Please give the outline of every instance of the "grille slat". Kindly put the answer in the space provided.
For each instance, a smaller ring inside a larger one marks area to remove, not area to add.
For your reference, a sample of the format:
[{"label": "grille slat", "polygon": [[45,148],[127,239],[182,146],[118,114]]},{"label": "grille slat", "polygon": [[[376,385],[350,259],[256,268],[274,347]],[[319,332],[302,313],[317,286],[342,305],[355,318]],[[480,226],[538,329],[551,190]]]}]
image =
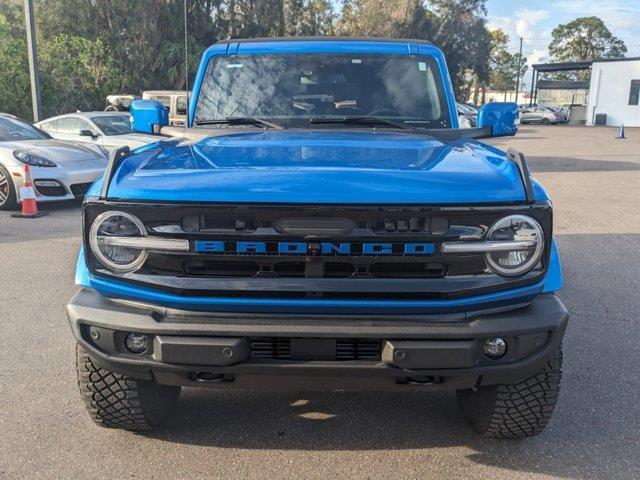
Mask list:
[{"label": "grille slat", "polygon": [[[335,354],[336,360],[380,360],[381,340],[373,339],[336,339],[336,350]],[[255,358],[282,359],[291,359],[290,339],[286,338],[262,338],[258,339],[251,339],[250,343],[251,349],[251,356]]]}]

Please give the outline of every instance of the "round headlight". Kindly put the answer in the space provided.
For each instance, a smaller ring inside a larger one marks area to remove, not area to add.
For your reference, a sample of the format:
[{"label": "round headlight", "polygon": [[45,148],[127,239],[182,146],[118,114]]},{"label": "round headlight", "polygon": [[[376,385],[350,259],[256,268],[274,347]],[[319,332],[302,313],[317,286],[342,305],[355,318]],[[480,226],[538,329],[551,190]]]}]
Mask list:
[{"label": "round headlight", "polygon": [[115,211],[110,211],[101,214],[94,221],[91,227],[89,238],[91,249],[96,257],[105,267],[118,273],[128,273],[136,270],[144,264],[148,255],[146,250],[113,244],[112,239],[125,237],[132,238],[146,237],[147,233],[143,223],[136,217],[125,212]]},{"label": "round headlight", "polygon": [[486,253],[485,258],[488,265],[495,273],[505,276],[516,276],[525,274],[537,265],[542,255],[544,248],[544,235],[541,227],[533,218],[522,215],[512,215],[498,220],[490,229],[486,238],[487,242],[512,242],[515,248],[508,250],[502,250]]}]

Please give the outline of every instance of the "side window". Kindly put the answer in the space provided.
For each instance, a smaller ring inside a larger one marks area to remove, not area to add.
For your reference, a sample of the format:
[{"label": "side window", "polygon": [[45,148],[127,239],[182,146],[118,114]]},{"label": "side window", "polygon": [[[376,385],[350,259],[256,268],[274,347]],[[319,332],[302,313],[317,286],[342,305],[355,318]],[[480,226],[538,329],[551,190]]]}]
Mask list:
[{"label": "side window", "polygon": [[171,114],[171,110],[170,106],[171,102],[171,98],[167,96],[159,96],[155,98],[155,100],[163,104],[167,110],[169,114]]},{"label": "side window", "polygon": [[58,128],[58,124],[59,120],[55,120],[47,122],[41,124],[40,127],[43,130],[47,132],[52,132],[54,133],[59,131]]},{"label": "side window", "polygon": [[188,97],[184,96],[183,97],[179,97],[177,98],[176,107],[176,111],[177,115],[184,116],[188,115],[187,114],[187,98]]},{"label": "side window", "polygon": [[632,80],[631,82],[629,98],[629,105],[639,105],[640,101],[640,80]]},{"label": "side window", "polygon": [[73,117],[69,117],[58,120],[57,132],[62,133],[79,135],[81,130],[90,130],[95,133],[95,129],[86,121],[84,119]]}]

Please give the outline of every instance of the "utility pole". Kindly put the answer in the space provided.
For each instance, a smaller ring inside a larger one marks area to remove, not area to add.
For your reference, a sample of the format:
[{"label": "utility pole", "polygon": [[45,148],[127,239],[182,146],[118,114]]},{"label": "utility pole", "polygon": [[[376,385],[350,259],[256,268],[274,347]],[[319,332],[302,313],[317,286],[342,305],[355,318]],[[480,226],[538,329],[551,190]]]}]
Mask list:
[{"label": "utility pole", "polygon": [[520,84],[520,80],[522,65],[522,55],[523,43],[523,39],[524,38],[520,37],[519,50],[518,64],[517,73],[517,79],[516,88],[515,99],[515,103],[518,104],[518,100]]},{"label": "utility pole", "polygon": [[33,121],[36,122],[40,120],[42,115],[40,92],[39,70],[36,44],[33,0],[24,0],[25,17],[27,37],[28,55],[31,84],[31,90],[33,113]]}]

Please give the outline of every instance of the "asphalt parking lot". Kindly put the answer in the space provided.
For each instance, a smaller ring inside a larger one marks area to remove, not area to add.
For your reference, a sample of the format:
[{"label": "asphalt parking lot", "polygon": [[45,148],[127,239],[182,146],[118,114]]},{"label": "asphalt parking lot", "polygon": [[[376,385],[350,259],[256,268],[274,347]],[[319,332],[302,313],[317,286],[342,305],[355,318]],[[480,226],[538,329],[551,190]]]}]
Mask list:
[{"label": "asphalt parking lot", "polygon": [[606,128],[524,126],[516,138],[491,142],[501,147],[513,146],[527,154],[534,174],[547,186],[554,200],[556,234],[561,252],[566,283],[561,295],[572,316],[565,343],[565,363],[562,390],[556,413],[547,431],[537,438],[520,441],[491,441],[476,436],[459,417],[453,391],[396,395],[388,393],[248,393],[184,389],[177,414],[165,429],[146,435],[97,428],[89,421],[77,390],[73,360],[74,342],[65,318],[65,303],[72,295],[74,262],[80,243],[80,212],[78,204],[50,206],[51,216],[33,220],[12,219],[7,212],[0,213],[0,479],[49,478],[160,478],[165,479],[226,478],[510,478],[634,479],[640,477],[640,322],[637,318],[640,302],[640,129],[627,129],[627,140],[614,140],[617,130]]}]

